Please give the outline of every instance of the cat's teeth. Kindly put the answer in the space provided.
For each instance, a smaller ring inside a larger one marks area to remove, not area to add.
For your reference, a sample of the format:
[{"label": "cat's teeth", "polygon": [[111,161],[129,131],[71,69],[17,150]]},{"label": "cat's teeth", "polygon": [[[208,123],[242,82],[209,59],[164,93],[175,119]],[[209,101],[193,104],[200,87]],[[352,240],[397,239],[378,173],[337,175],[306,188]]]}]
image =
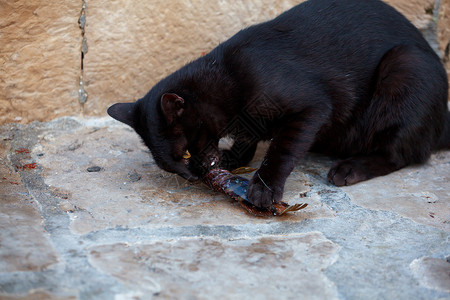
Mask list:
[{"label": "cat's teeth", "polygon": [[214,160],[212,163],[211,161],[211,166],[214,166],[215,164]]}]

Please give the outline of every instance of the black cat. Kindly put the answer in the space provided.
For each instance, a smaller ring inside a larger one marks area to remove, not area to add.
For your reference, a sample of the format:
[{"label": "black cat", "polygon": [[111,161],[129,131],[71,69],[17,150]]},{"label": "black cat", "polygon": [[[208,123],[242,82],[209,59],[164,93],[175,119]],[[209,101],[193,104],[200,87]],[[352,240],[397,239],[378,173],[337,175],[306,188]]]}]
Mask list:
[{"label": "black cat", "polygon": [[[133,127],[150,149],[157,164],[167,171],[176,173],[189,180],[196,180],[212,167],[220,166],[230,168],[246,165],[253,157],[258,140],[272,140],[265,159],[251,181],[248,191],[249,201],[260,207],[267,207],[281,199],[286,180],[296,163],[300,161],[308,150],[346,158],[332,167],[328,175],[329,181],[339,186],[352,184],[378,176],[385,175],[410,164],[426,162],[432,150],[450,146],[450,116],[447,106],[448,82],[445,71],[439,59],[419,32],[405,17],[383,2],[376,0],[309,0],[289,10],[273,20],[244,29],[206,55],[190,63],[161,81],[149,91],[146,96],[134,103],[118,103],[107,109],[110,116]],[[234,137],[234,143],[230,150],[220,151],[217,146],[219,139],[225,136]],[[193,155],[187,165],[183,158],[187,149]]]}]

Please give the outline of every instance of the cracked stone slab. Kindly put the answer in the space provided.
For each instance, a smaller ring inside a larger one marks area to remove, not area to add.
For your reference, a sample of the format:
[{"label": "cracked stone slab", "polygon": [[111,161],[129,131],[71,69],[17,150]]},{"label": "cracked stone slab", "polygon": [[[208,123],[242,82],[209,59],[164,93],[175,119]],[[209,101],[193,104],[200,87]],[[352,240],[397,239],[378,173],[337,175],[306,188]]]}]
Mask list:
[{"label": "cracked stone slab", "polygon": [[[43,132],[39,137],[40,143],[33,149],[32,154],[36,159],[37,164],[43,168],[43,176],[47,185],[64,195],[60,207],[69,213],[71,220],[71,229],[79,235],[118,226],[127,227],[145,226],[149,227],[207,225],[233,225],[250,223],[299,222],[306,219],[327,218],[335,217],[333,211],[320,201],[318,195],[311,195],[306,199],[305,194],[309,192],[310,181],[296,168],[287,182],[284,201],[292,204],[306,202],[310,205],[301,211],[278,218],[262,219],[248,215],[239,204],[226,196],[212,191],[202,184],[190,184],[176,175],[167,173],[158,168],[147,149],[131,129],[114,122],[115,126],[106,127],[101,122],[94,126],[82,127],[67,133],[58,133],[57,129]],[[263,147],[252,165],[257,166],[262,161]],[[88,172],[94,166],[97,172]]]},{"label": "cracked stone slab", "polygon": [[450,261],[449,256],[446,260],[429,257],[424,257],[419,259],[414,260],[410,265],[410,267],[414,275],[421,285],[427,288],[445,292],[450,293]]},{"label": "cracked stone slab", "polygon": [[65,297],[57,296],[56,296],[52,294],[45,291],[39,290],[35,291],[31,291],[27,294],[25,295],[8,295],[0,293],[0,299],[5,300],[75,300],[79,298],[72,296]]},{"label": "cracked stone slab", "polygon": [[428,163],[424,165],[415,166],[411,166],[385,176],[372,179],[368,181],[359,183],[355,185],[342,188],[344,192],[348,194],[354,203],[370,209],[392,211],[400,215],[411,219],[418,223],[435,227],[450,232],[450,150],[434,153]]},{"label": "cracked stone slab", "polygon": [[[260,278],[272,284],[280,270],[273,267],[274,253],[298,253],[300,258],[281,255],[281,262],[295,262],[282,270],[282,282],[300,276],[320,283],[305,298],[323,294],[323,285],[331,292],[321,298],[362,299],[369,295],[375,299],[447,299],[450,293],[435,282],[440,276],[435,265],[421,258],[437,259],[441,265],[447,260],[449,252],[449,233],[437,227],[419,223],[383,206],[370,209],[358,204],[342,189],[329,184],[325,177],[333,161],[323,156],[309,155],[296,167],[294,174],[294,191],[307,194],[298,201],[310,203],[308,208],[286,219],[260,219],[248,216],[228,198],[199,186],[192,186],[176,181],[177,177],[160,171],[154,164],[146,150],[140,143],[133,132],[124,126],[102,119],[85,119],[64,118],[47,123],[35,123],[28,125],[7,125],[0,132],[0,143],[12,146],[5,150],[9,156],[3,161],[12,172],[17,169],[21,184],[35,203],[29,203],[41,216],[43,232],[59,255],[57,263],[31,272],[0,271],[0,297],[25,298],[33,297],[36,291],[45,291],[50,298],[77,297],[81,299],[147,299],[159,291],[160,298],[170,291],[174,277],[182,288],[186,282],[179,268],[193,269],[186,278],[195,286],[203,281],[213,280],[215,273],[228,280],[227,272],[237,278]],[[318,258],[332,262],[318,263],[317,257],[309,253],[314,247],[314,241],[295,240],[314,233],[339,248],[337,254]],[[139,219],[147,213],[160,208],[162,212],[181,213],[177,216],[159,216],[159,223],[146,223]],[[249,248],[258,248],[264,239],[275,239],[277,243],[256,254]],[[198,272],[191,263],[184,265],[177,257],[184,257],[188,251],[190,255],[187,261],[196,262],[204,258],[208,266],[200,262]],[[216,290],[212,294],[226,294],[228,286],[214,282]],[[171,201],[155,192],[145,194],[150,187],[173,197]],[[318,208],[328,212],[327,218],[323,212],[310,218],[304,215],[313,213]],[[208,246],[215,243],[228,250],[223,253]],[[86,223],[87,234],[81,234],[74,226],[82,226]],[[439,169],[446,160],[438,160],[433,167]],[[101,169],[97,172],[88,172],[87,168],[95,166]],[[414,176],[403,184],[415,186]],[[34,163],[36,169],[22,169],[25,165]],[[418,171],[429,169],[431,165],[421,165]],[[390,185],[390,176],[385,176],[385,187]],[[28,149],[30,153],[17,153],[22,147]],[[228,270],[229,261],[239,269]],[[66,182],[71,180],[72,188],[65,189]],[[129,201],[129,195],[137,195],[136,201]],[[8,226],[4,229],[14,233],[14,226]],[[236,261],[238,255],[249,260]],[[371,198],[372,194],[368,191],[363,197]],[[189,213],[197,213],[197,218],[189,217]],[[253,262],[259,269],[249,267]],[[259,155],[253,163],[258,165]]]},{"label": "cracked stone slab", "polygon": [[8,149],[0,142],[0,255],[0,272],[33,271],[40,271],[58,262],[58,254],[54,249],[48,239],[48,235],[45,231],[42,225],[43,221],[38,210],[38,205],[25,187],[19,174],[16,170],[11,169],[8,164],[8,159],[6,155],[8,151],[19,152],[25,165],[28,153],[28,149]]},{"label": "cracked stone slab", "polygon": [[269,236],[257,238],[239,238],[226,240],[211,238],[195,238],[175,239],[144,244],[131,244],[121,243],[94,247],[90,249],[89,256],[90,263],[105,273],[110,274],[130,287],[138,294],[143,296],[158,295],[162,298],[205,299],[276,299],[282,294],[284,298],[337,299],[336,285],[324,276],[323,271],[338,259],[340,246],[330,241],[321,232],[309,232],[309,233],[284,236]]}]

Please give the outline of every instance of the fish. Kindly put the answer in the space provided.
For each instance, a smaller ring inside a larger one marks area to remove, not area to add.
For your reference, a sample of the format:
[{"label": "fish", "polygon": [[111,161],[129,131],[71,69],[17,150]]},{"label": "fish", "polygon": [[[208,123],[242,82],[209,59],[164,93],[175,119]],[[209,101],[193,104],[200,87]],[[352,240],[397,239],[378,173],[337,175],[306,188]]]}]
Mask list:
[{"label": "fish", "polygon": [[[273,203],[271,207],[266,209],[257,207],[249,202],[246,194],[249,183],[249,180],[229,171],[217,168],[209,171],[203,178],[203,182],[213,190],[224,193],[233,199],[239,202],[242,207],[249,213],[258,217],[266,217],[281,216],[289,212],[297,211],[305,208],[309,205],[306,203],[301,203],[290,205],[284,202],[277,203]],[[238,168],[235,173],[242,174],[253,169]]]}]

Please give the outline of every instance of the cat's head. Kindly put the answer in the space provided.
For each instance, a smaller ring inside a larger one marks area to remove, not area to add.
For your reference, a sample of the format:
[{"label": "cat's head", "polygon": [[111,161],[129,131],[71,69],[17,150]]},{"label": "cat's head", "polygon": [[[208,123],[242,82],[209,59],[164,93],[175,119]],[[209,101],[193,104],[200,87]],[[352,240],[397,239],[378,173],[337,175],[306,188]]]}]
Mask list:
[{"label": "cat's head", "polygon": [[[150,94],[134,103],[117,103],[108,108],[108,114],[115,119],[132,127],[140,136],[151,152],[155,161],[159,167],[169,172],[177,174],[190,181],[195,181],[201,178],[210,169],[219,163],[220,155],[218,148],[218,135],[213,124],[213,116],[205,120],[205,111],[201,111],[199,107],[175,93],[165,93],[160,96],[154,97]],[[191,157],[187,158],[187,151]]]}]

